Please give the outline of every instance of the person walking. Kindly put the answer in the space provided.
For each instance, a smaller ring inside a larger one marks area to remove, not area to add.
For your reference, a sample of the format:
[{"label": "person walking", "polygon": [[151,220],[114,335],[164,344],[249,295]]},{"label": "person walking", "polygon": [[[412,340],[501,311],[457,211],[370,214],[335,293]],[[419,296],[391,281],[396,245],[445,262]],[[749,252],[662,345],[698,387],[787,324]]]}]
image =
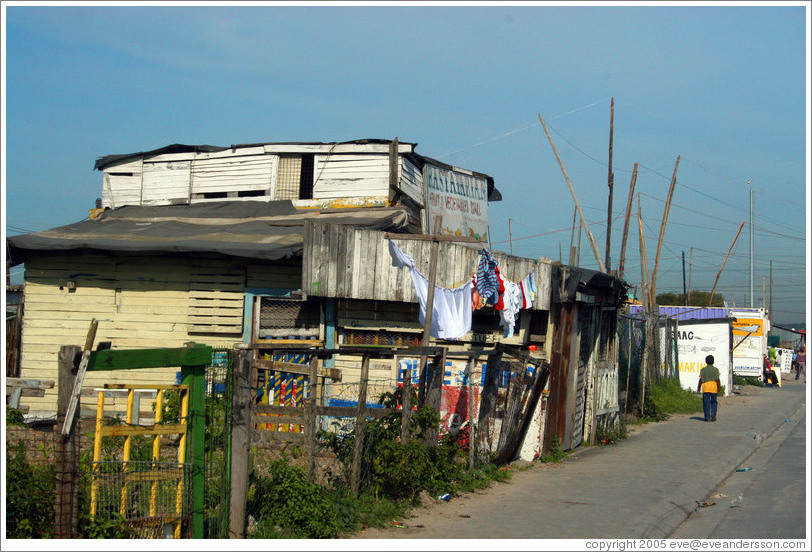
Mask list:
[{"label": "person walking", "polygon": [[805,352],[805,347],[801,346],[800,350],[798,351],[797,360],[797,369],[796,373],[795,380],[798,380],[800,375],[803,370],[804,374],[804,382],[806,381],[805,362],[806,357]]},{"label": "person walking", "polygon": [[714,359],[713,355],[708,355],[705,360],[706,366],[700,370],[699,382],[697,388],[697,393],[702,392],[703,396],[703,401],[704,421],[708,421],[715,422],[717,415],[717,395],[721,388],[720,373],[718,369],[714,365]]}]

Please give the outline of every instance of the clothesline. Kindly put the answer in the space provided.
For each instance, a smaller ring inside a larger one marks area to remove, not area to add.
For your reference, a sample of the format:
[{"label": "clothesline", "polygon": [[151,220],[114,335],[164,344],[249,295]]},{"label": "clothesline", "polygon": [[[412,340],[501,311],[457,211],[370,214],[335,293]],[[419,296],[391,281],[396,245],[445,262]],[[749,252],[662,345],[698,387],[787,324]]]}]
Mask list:
[{"label": "clothesline", "polygon": [[[432,310],[430,336],[437,338],[456,340],[470,332],[472,324],[472,312],[485,306],[491,306],[500,313],[500,324],[504,329],[504,337],[513,337],[515,324],[521,310],[531,308],[536,296],[535,268],[524,278],[518,282],[505,279],[499,272],[498,263],[487,249],[483,248],[478,266],[472,277],[459,287],[450,288],[434,284],[434,304]],[[389,238],[388,243],[393,266],[401,268],[409,268],[420,308],[419,322],[425,325],[429,279],[417,269],[414,258],[402,251],[393,240]]]}]

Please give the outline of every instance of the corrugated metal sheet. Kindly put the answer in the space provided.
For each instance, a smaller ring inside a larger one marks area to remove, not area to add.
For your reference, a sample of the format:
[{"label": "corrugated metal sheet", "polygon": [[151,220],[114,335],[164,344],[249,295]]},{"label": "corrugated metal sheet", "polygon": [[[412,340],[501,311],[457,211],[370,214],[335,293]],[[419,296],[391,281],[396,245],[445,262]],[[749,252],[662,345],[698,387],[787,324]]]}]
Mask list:
[{"label": "corrugated metal sheet", "polygon": [[[676,316],[678,320],[697,320],[722,318],[726,318],[729,316],[727,308],[721,307],[704,307],[682,306],[659,306],[659,311],[660,315],[672,317]],[[640,314],[642,311],[642,306],[638,305],[630,305],[630,314]]]}]

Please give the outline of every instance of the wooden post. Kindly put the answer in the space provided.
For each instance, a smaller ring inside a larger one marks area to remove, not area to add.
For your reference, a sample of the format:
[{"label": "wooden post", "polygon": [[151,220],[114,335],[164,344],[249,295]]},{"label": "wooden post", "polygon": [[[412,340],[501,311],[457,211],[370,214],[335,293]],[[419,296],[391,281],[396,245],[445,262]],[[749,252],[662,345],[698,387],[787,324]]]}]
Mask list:
[{"label": "wooden post", "polygon": [[766,276],[763,276],[762,298],[762,309],[766,309]]},{"label": "wooden post", "polygon": [[581,221],[591,245],[594,254],[598,264],[600,272],[607,272],[602,260],[594,237],[590,231],[581,207],[563,164],[549,132],[543,118],[539,114],[539,118],[561,169],[567,184],[570,190],[576,206],[580,215]]},{"label": "wooden post", "polygon": [[92,318],[82,355],[74,383],[74,387],[65,414],[65,420],[61,430],[62,434],[67,436],[69,428],[72,427],[72,423],[79,401],[79,396],[88,364],[90,354],[91,354],[98,326],[98,321],[94,318]]},{"label": "wooden post", "polygon": [[[485,442],[488,436],[492,434],[492,424],[495,411],[498,388],[498,377],[500,369],[502,354],[501,352],[496,352],[488,356],[487,364],[480,402],[476,448],[478,453],[483,450],[488,443]],[[487,447],[487,453],[490,453],[490,447]]]},{"label": "wooden post", "polygon": [[736,242],[745,223],[742,222],[727,253],[719,272],[716,277],[716,279],[709,298],[708,305],[711,306],[714,293],[720,277],[730,253],[732,250]]},{"label": "wooden post", "polygon": [[469,437],[468,441],[469,451],[469,469],[472,470],[475,468],[475,438],[474,415],[474,408],[475,404],[473,380],[474,368],[476,361],[476,357],[470,357],[467,362],[465,370],[465,375],[467,383],[468,399]]},{"label": "wooden post", "polygon": [[[432,377],[430,383],[428,384],[426,405],[434,409],[439,413],[441,408],[442,392],[442,385],[444,377],[446,358],[446,348],[443,348],[441,354],[434,357],[433,364]],[[426,443],[430,446],[437,446],[438,432],[438,428],[432,428],[426,432]]]},{"label": "wooden post", "polygon": [[574,208],[573,221],[571,231],[571,238],[569,252],[569,258],[568,265],[575,265],[575,261],[576,249],[574,245],[574,236],[576,223],[577,213],[577,208]]},{"label": "wooden post", "polygon": [[769,307],[769,314],[770,312],[769,318],[772,325],[773,319],[773,285],[772,264],[772,260],[770,260],[770,284]]},{"label": "wooden post", "polygon": [[625,267],[625,253],[629,227],[630,223],[630,217],[633,200],[634,190],[637,177],[639,163],[635,162],[632,175],[627,203],[623,234],[622,238],[618,276],[622,279],[624,275]]},{"label": "wooden post", "polygon": [[666,223],[669,212],[675,186],[678,166],[679,166],[680,156],[678,156],[676,162],[672,177],[663,215],[655,260],[655,265],[651,280],[651,290],[652,300],[656,299],[656,282],[661,249],[663,240]]},{"label": "wooden post", "polygon": [[316,457],[316,435],[318,428],[318,418],[316,414],[317,400],[316,396],[318,372],[318,357],[314,354],[310,364],[309,387],[309,394],[307,406],[305,414],[306,425],[305,430],[305,437],[307,440],[307,455],[308,463],[307,467],[308,479],[311,483],[315,480]]},{"label": "wooden post", "polygon": [[370,355],[364,353],[362,362],[358,404],[356,414],[356,424],[355,439],[353,453],[353,459],[350,477],[350,483],[352,491],[357,494],[359,490],[361,477],[361,462],[364,443],[364,436],[366,420],[366,403],[369,371]]},{"label": "wooden post", "polygon": [[250,408],[252,400],[252,389],[250,382],[252,367],[252,352],[247,350],[236,350],[235,355],[232,376],[232,403],[231,422],[232,426],[231,439],[230,477],[231,483],[230,495],[229,538],[237,538],[241,539],[245,537],[245,511],[248,487],[249,462],[250,450]]},{"label": "wooden post", "polygon": [[645,240],[643,229],[642,218],[640,207],[640,197],[638,193],[638,216],[639,238],[641,262],[641,286],[646,287],[646,295],[644,301],[644,310],[648,312],[653,309],[654,299],[651,294],[651,288],[649,284],[649,278]]},{"label": "wooden post", "polygon": [[205,365],[181,366],[182,383],[189,386],[190,403],[188,429],[190,433],[188,441],[189,451],[186,462],[191,461],[191,494],[192,504],[191,511],[192,515],[191,526],[192,537],[196,539],[204,539],[204,514],[205,454],[205,392],[206,388]]},{"label": "wooden post", "polygon": [[[81,353],[80,346],[62,346],[59,351],[57,418],[54,434],[56,445],[55,538],[75,538],[75,532],[78,522],[79,472],[78,468],[79,456],[79,433],[70,426],[68,436],[63,436],[60,430],[64,424],[65,416],[69,404],[76,377],[74,373],[76,362]],[[75,409],[80,410],[80,402],[77,397]],[[78,416],[72,419],[72,426],[77,424]]]},{"label": "wooden post", "polygon": [[[688,298],[687,301],[689,305],[690,303],[691,287],[692,267],[693,247],[691,247],[690,251],[688,276],[687,293]],[[734,307],[735,309],[735,302]]]},{"label": "wooden post", "polygon": [[612,169],[613,143],[613,130],[614,108],[614,100],[613,96],[611,101],[610,124],[609,146],[608,167],[608,186],[609,190],[608,201],[608,209],[607,228],[606,245],[605,260],[606,270],[610,271],[610,262],[611,226],[612,222],[613,186],[614,177]]},{"label": "wooden post", "polygon": [[401,392],[401,409],[402,413],[401,424],[401,442],[405,444],[410,440],[411,401],[412,381],[412,370],[407,362],[403,377]]},{"label": "wooden post", "polygon": [[[423,347],[428,347],[430,343],[430,334],[433,317],[433,311],[436,280],[437,262],[439,254],[439,240],[432,240],[429,269],[428,282],[428,292],[426,302],[426,310],[424,322],[424,329],[421,343]],[[422,392],[424,388],[426,366],[427,362],[427,355],[423,354],[420,358],[419,368],[420,382],[418,402],[418,406],[422,406],[424,398]],[[434,220],[433,232],[433,236],[438,236],[442,226],[442,216],[436,216]]]}]

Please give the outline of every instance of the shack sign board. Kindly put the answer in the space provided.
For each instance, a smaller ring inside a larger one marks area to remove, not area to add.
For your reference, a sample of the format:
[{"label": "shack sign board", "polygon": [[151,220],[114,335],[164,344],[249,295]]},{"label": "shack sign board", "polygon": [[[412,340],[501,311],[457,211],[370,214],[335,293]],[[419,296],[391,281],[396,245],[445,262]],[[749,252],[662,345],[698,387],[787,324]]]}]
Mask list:
[{"label": "shack sign board", "polygon": [[725,389],[725,394],[730,396],[732,385],[730,357],[731,326],[729,321],[710,323],[703,320],[688,320],[680,322],[676,334],[678,351],[679,371],[679,379],[682,387],[696,392],[700,371],[706,364],[705,360],[708,355],[714,356],[714,365],[720,370],[720,380]]},{"label": "shack sign board", "polygon": [[442,215],[442,226],[440,234],[471,237],[484,242],[488,241],[488,187],[486,179],[459,168],[446,169],[430,164],[425,164],[425,173],[428,213],[428,228],[433,228],[434,216]]},{"label": "shack sign board", "polygon": [[763,357],[766,351],[766,339],[764,329],[764,320],[760,318],[743,318],[738,318],[732,323],[733,345],[732,355],[733,359],[733,369],[735,374],[748,377],[761,376],[763,367]]}]

